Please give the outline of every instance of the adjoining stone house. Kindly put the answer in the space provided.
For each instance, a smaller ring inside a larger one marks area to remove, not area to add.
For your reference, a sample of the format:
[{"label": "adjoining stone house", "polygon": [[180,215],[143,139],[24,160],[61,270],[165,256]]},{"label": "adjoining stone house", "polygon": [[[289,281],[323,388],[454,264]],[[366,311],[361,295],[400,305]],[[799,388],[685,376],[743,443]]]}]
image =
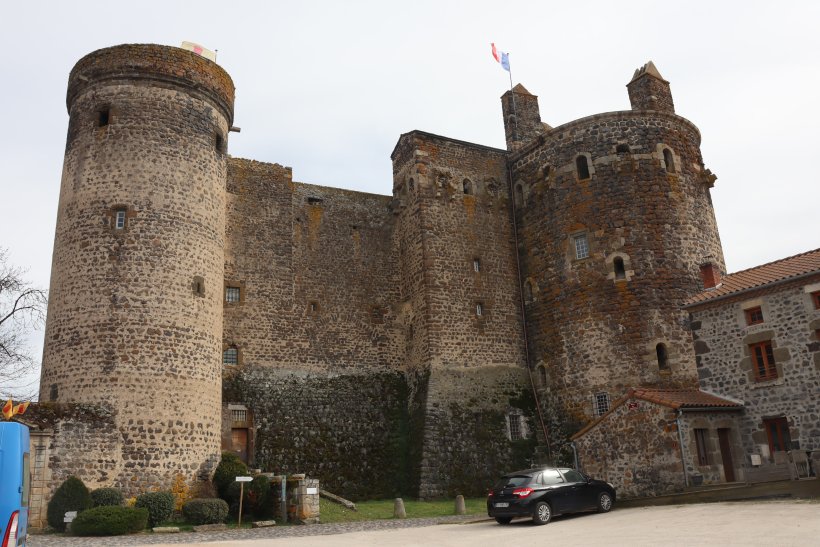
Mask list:
[{"label": "adjoining stone house", "polygon": [[699,383],[702,389],[744,401],[745,409],[739,421],[743,463],[749,467],[749,479],[767,475],[767,468],[781,467],[783,475],[806,473],[806,456],[814,460],[814,472],[820,470],[820,349],[820,248],[715,279],[713,286],[692,298],[685,307],[691,315]]},{"label": "adjoining stone house", "polygon": [[820,409],[817,402],[820,391],[820,248],[723,277],[710,263],[701,268],[705,290],[690,299],[684,307],[690,314],[700,389],[670,389],[634,388],[613,404],[610,410],[573,435],[579,467],[591,474],[614,483],[621,496],[657,495],[703,484],[743,481],[752,482],[800,477],[820,470]]},{"label": "adjoining stone house", "polygon": [[669,389],[633,388],[623,397],[614,403],[608,412],[572,436],[578,455],[578,466],[592,476],[613,483],[620,496],[629,497],[658,495],[682,490],[686,486],[738,481],[739,467],[738,456],[742,453],[737,420],[744,407],[741,402],[695,389]]}]

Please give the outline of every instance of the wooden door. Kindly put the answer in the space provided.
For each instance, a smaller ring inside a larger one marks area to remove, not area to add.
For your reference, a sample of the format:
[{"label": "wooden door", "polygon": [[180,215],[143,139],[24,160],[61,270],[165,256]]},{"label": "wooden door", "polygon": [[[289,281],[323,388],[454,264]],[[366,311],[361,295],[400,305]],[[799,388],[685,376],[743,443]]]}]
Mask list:
[{"label": "wooden door", "polygon": [[232,428],[231,433],[232,451],[237,454],[244,463],[248,463],[248,430],[245,428]]},{"label": "wooden door", "polygon": [[731,452],[729,436],[730,429],[726,428],[719,428],[718,431],[719,443],[725,478],[726,482],[735,482],[734,467]]}]

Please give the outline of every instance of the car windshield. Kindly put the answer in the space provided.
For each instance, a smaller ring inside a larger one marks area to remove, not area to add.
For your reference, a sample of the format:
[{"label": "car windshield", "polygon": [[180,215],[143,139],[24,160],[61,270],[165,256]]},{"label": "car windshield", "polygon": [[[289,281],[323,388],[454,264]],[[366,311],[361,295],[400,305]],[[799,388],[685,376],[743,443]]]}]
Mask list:
[{"label": "car windshield", "polygon": [[517,475],[515,476],[502,477],[496,484],[494,488],[497,489],[502,489],[508,487],[516,487],[525,485],[529,483],[532,479],[532,477],[527,475]]}]

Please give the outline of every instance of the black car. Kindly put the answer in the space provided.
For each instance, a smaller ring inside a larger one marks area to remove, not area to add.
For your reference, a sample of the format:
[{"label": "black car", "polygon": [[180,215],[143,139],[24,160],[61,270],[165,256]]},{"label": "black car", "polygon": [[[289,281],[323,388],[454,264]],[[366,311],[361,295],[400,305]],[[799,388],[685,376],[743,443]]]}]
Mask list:
[{"label": "black car", "polygon": [[581,511],[592,510],[607,512],[612,508],[616,498],[615,488],[607,482],[593,479],[574,469],[546,467],[515,472],[504,476],[495,484],[488,494],[487,503],[488,514],[500,524],[509,524],[514,517],[532,517],[534,523],[540,525],[547,524],[553,516]]}]

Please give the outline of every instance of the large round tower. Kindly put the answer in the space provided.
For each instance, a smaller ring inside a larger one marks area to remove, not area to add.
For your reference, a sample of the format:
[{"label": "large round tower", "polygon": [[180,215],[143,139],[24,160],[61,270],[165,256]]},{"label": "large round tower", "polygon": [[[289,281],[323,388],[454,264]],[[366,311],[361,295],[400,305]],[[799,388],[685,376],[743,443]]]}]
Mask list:
[{"label": "large round tower", "polygon": [[[555,128],[544,127],[539,121],[518,120],[518,133],[508,130],[521,238],[522,272],[527,303],[528,332],[533,365],[538,366],[543,386],[575,425],[603,413],[632,386],[697,387],[695,358],[686,313],[680,309],[687,298],[702,290],[701,267],[710,262],[717,269],[724,270],[722,251],[709,191],[715,179],[704,166],[700,151],[700,133],[691,122],[675,114],[669,86],[651,63],[638,70],[628,86],[632,110],[599,114],[570,122]],[[523,88],[515,89],[519,117],[537,100]],[[526,128],[538,123],[541,135],[521,143],[515,142],[517,133],[527,137]]]},{"label": "large round tower", "polygon": [[113,484],[131,491],[168,484],[177,472],[189,479],[210,468],[220,451],[221,362],[225,218],[226,142],[233,115],[234,86],[228,74],[215,63],[184,49],[154,45],[122,45],[93,52],[80,60],[70,73],[67,97],[69,121],[56,231],[40,394],[40,401],[104,403],[113,408],[121,437],[121,454],[111,454]]}]

